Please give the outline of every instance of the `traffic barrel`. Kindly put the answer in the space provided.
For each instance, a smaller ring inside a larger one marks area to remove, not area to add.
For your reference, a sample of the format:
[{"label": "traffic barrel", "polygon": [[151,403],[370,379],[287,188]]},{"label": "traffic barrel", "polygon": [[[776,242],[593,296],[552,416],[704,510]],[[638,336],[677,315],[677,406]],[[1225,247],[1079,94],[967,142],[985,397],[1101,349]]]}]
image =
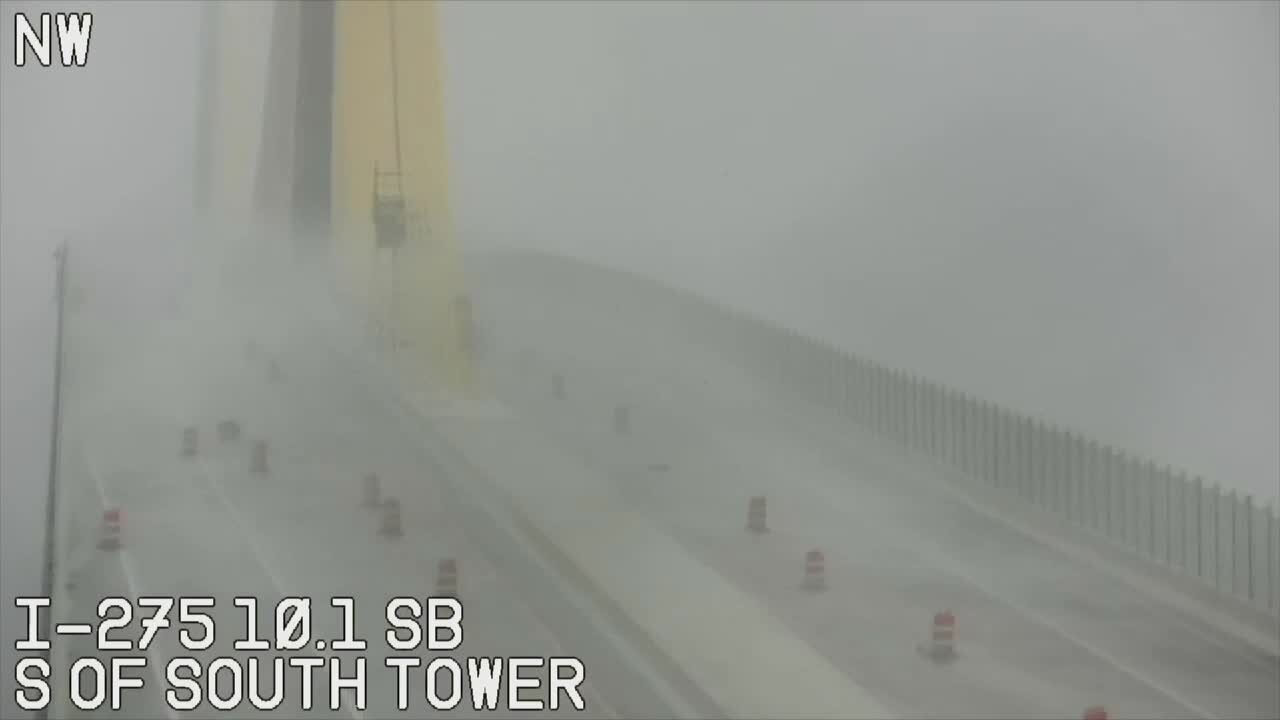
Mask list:
[{"label": "traffic barrel", "polygon": [[264,440],[257,440],[254,445],[251,452],[250,465],[250,471],[259,474],[264,474],[268,472],[268,443]]},{"label": "traffic barrel", "polygon": [[807,552],[805,558],[803,587],[808,590],[819,591],[826,589],[825,568],[825,558],[822,551],[814,549]]},{"label": "traffic barrel", "polygon": [[222,421],[218,425],[217,430],[219,438],[222,442],[232,442],[239,439],[241,432],[240,424],[234,420],[227,419]]},{"label": "traffic barrel", "polygon": [[956,654],[955,649],[955,638],[956,620],[954,614],[948,609],[935,614],[933,618],[930,641],[927,654],[936,661],[946,661],[954,658]]},{"label": "traffic barrel", "polygon": [[1108,712],[1103,706],[1092,706],[1086,710],[1083,716],[1083,720],[1108,720],[1109,716]]},{"label": "traffic barrel", "polygon": [[746,527],[748,531],[759,534],[769,532],[766,516],[767,512],[766,499],[764,496],[754,496],[749,499],[747,514],[747,523]]},{"label": "traffic barrel", "polygon": [[628,434],[631,426],[629,408],[625,406],[619,406],[615,408],[613,422],[614,429],[617,434],[622,435]]},{"label": "traffic barrel", "polygon": [[362,503],[365,507],[374,508],[378,506],[381,502],[380,479],[376,473],[370,472],[365,475],[363,479],[362,490]]},{"label": "traffic barrel", "polygon": [[121,513],[117,507],[104,510],[100,527],[98,545],[99,549],[110,551],[118,550],[121,546]]},{"label": "traffic barrel", "polygon": [[184,457],[193,457],[197,454],[198,448],[198,429],[194,426],[188,426],[183,431],[181,452]]},{"label": "traffic barrel", "polygon": [[435,596],[439,597],[458,598],[458,569],[456,559],[452,558],[446,558],[439,561],[437,566]]},{"label": "traffic barrel", "polygon": [[394,498],[386,498],[382,504],[382,516],[379,530],[379,534],[384,537],[395,538],[402,537],[401,511],[398,499]]},{"label": "traffic barrel", "polygon": [[564,379],[562,375],[558,373],[552,375],[552,394],[555,400],[561,400],[565,399],[566,395]]}]

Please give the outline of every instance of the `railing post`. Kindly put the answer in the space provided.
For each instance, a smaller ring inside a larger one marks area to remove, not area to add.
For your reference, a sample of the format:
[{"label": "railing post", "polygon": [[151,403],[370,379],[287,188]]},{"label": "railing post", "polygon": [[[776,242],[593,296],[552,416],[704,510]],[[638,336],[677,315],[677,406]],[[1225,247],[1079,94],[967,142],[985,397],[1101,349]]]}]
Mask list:
[{"label": "railing post", "polygon": [[997,442],[999,449],[997,455],[997,475],[1000,487],[1006,490],[1012,490],[1016,496],[1016,487],[1012,481],[1011,472],[1012,444],[1013,440],[1012,425],[1008,412],[999,406],[995,408],[997,420]]},{"label": "railing post", "polygon": [[1147,552],[1153,561],[1160,556],[1160,550],[1157,550],[1156,541],[1157,534],[1156,529],[1156,467],[1150,459],[1142,465],[1142,485],[1147,487]]},{"label": "railing post", "polygon": [[1172,526],[1173,514],[1171,473],[1168,467],[1157,470],[1158,484],[1163,496],[1164,508],[1163,531],[1165,564],[1171,567],[1173,566],[1173,537]]},{"label": "railing post", "polygon": [[1036,423],[1030,416],[1022,416],[1022,468],[1023,479],[1022,483],[1027,501],[1034,505],[1038,504],[1037,494],[1038,482],[1036,477],[1037,461],[1035,444],[1036,436]]},{"label": "railing post", "polygon": [[869,427],[868,403],[869,403],[866,367],[864,360],[860,357],[854,356],[852,368],[853,376],[852,375],[855,401],[854,416],[859,423],[865,427]]},{"label": "railing post", "polygon": [[916,377],[916,400],[917,416],[916,429],[917,439],[916,446],[918,451],[925,455],[932,455],[931,442],[931,427],[932,423],[931,406],[931,384],[924,378]]},{"label": "railing post", "polygon": [[912,450],[918,451],[922,448],[920,428],[921,422],[920,399],[920,390],[921,384],[919,378],[913,374],[909,374],[907,382],[907,407],[908,413],[907,418],[908,422],[907,445]]},{"label": "railing post", "polygon": [[993,457],[992,484],[998,488],[1002,487],[1004,479],[1003,474],[1003,465],[1002,461],[1005,450],[1004,443],[1005,443],[1003,423],[1003,415],[998,407],[989,405],[992,422]]},{"label": "railing post", "polygon": [[1212,507],[1213,517],[1212,516],[1214,572],[1215,584],[1215,589],[1221,589],[1221,564],[1220,541],[1221,491],[1220,487],[1215,483],[1214,487]]},{"label": "railing post", "polygon": [[955,428],[955,419],[953,411],[953,397],[950,389],[939,387],[937,391],[939,423],[938,428],[938,457],[947,464],[954,466],[954,449],[953,436]]},{"label": "railing post", "polygon": [[879,423],[879,397],[878,366],[868,361],[864,368],[868,425],[873,432],[880,433],[881,429]]},{"label": "railing post", "polygon": [[896,442],[901,442],[901,387],[900,374],[895,370],[890,370],[886,372],[887,381],[888,419],[889,436]]},{"label": "railing post", "polygon": [[1121,468],[1119,491],[1121,506],[1121,534],[1122,542],[1133,549],[1141,549],[1143,536],[1141,531],[1142,517],[1136,508],[1134,493],[1135,476],[1134,469],[1135,460],[1125,453]]},{"label": "railing post", "polygon": [[844,415],[850,421],[856,424],[861,424],[857,411],[860,407],[858,380],[858,358],[851,353],[846,353],[844,357],[843,369],[845,394],[844,399]]},{"label": "railing post", "polygon": [[895,370],[886,370],[887,381],[888,419],[888,428],[890,437],[896,442],[901,442],[900,425],[901,407],[900,374]]},{"label": "railing post", "polygon": [[1118,502],[1117,513],[1117,532],[1120,542],[1132,547],[1134,543],[1132,541],[1134,521],[1129,494],[1131,486],[1131,460],[1127,454],[1118,453],[1117,473],[1113,478],[1113,485]]},{"label": "railing post", "polygon": [[891,418],[891,396],[890,377],[886,368],[880,365],[875,365],[877,405],[877,429],[882,436],[888,438],[892,437]]},{"label": "railing post", "polygon": [[973,398],[966,393],[960,393],[960,461],[964,466],[965,472],[974,475],[976,466],[973,460],[974,454],[973,450],[975,440],[978,436],[978,421],[973,409]]},{"label": "railing post", "polygon": [[883,435],[895,441],[897,440],[896,425],[896,375],[886,367],[881,368],[881,390]]},{"label": "railing post", "polygon": [[909,406],[908,377],[905,372],[899,371],[895,373],[895,382],[896,434],[899,443],[904,446],[908,445]]},{"label": "railing post", "polygon": [[1044,481],[1045,487],[1044,492],[1046,505],[1054,514],[1060,514],[1061,509],[1058,503],[1058,481],[1064,461],[1061,445],[1061,433],[1056,426],[1047,424],[1043,427],[1044,437],[1044,452],[1046,459],[1046,464]]},{"label": "railing post", "polygon": [[926,383],[926,406],[927,448],[930,455],[936,459],[940,459],[938,436],[938,430],[941,424],[939,418],[941,405],[937,386],[931,382]]},{"label": "railing post", "polygon": [[1090,528],[1099,532],[1106,534],[1110,517],[1109,501],[1110,485],[1110,478],[1109,455],[1112,449],[1108,446],[1098,445],[1095,460],[1096,465],[1093,470],[1094,484],[1092,502],[1094,506],[1094,520]]},{"label": "railing post", "polygon": [[1032,490],[1033,484],[1031,471],[1030,422],[1028,418],[1020,415],[1018,424],[1019,432],[1018,452],[1019,458],[1018,466],[1019,478],[1019,484],[1024,500],[1034,503],[1034,494]]},{"label": "railing post", "polygon": [[975,477],[977,476],[977,464],[976,459],[977,453],[978,421],[975,402],[971,396],[965,393],[962,397],[963,419],[963,462],[967,473]]},{"label": "railing post", "polygon": [[943,459],[948,465],[957,466],[955,451],[956,446],[955,439],[957,424],[957,417],[955,411],[955,399],[954,392],[949,388],[942,391],[941,395],[943,415]]},{"label": "railing post", "polygon": [[1036,419],[1034,432],[1035,438],[1033,451],[1036,467],[1034,475],[1036,487],[1037,504],[1047,510],[1051,507],[1047,493],[1047,480],[1051,459],[1051,448],[1047,441],[1048,437],[1046,427],[1042,421]]},{"label": "railing post", "polygon": [[1032,420],[1029,432],[1029,446],[1028,458],[1031,465],[1029,480],[1032,502],[1037,505],[1043,507],[1042,480],[1041,472],[1043,465],[1042,428],[1039,420]]},{"label": "railing post", "polygon": [[1204,494],[1204,482],[1202,477],[1198,476],[1194,479],[1195,497],[1195,537],[1196,559],[1196,572],[1198,578],[1205,579],[1204,563],[1203,500]]},{"label": "railing post", "polygon": [[908,374],[906,387],[907,393],[907,447],[918,452],[921,448],[920,417],[920,388],[921,384],[919,378],[912,374]]},{"label": "railing post", "polygon": [[1251,495],[1245,495],[1243,500],[1245,515],[1246,563],[1247,582],[1246,589],[1246,596],[1251,603],[1255,600],[1254,542],[1253,523],[1253,504]]},{"label": "railing post", "polygon": [[1077,436],[1079,444],[1078,461],[1078,469],[1076,473],[1077,497],[1072,503],[1076,514],[1076,522],[1084,528],[1091,529],[1097,525],[1095,518],[1095,508],[1103,486],[1104,466],[1103,448],[1094,441],[1087,441]]},{"label": "railing post", "polygon": [[1087,521],[1084,496],[1085,490],[1084,484],[1091,475],[1096,477],[1103,463],[1103,451],[1096,441],[1085,440],[1082,436],[1076,435],[1076,443],[1078,447],[1077,453],[1080,459],[1081,474],[1077,479],[1075,492],[1073,498],[1073,505],[1077,523],[1084,526]]},{"label": "railing post", "polygon": [[954,393],[951,389],[939,387],[938,392],[940,403],[942,423],[939,429],[940,455],[949,465],[955,466],[955,438],[956,420],[954,397]]},{"label": "railing post", "polygon": [[[1111,528],[1115,523],[1115,510],[1112,506],[1111,495],[1111,470],[1106,461],[1103,461],[1098,469],[1098,496],[1102,502],[1102,516],[1097,521],[1101,526],[1102,532],[1106,537],[1111,538]],[[1105,447],[1102,451],[1102,459],[1104,460],[1111,456],[1111,447]]]},{"label": "railing post", "polygon": [[972,395],[966,395],[965,401],[966,413],[966,462],[970,473],[976,480],[981,478],[980,464],[981,442],[981,418],[977,401]]},{"label": "railing post", "polygon": [[[1074,433],[1068,432],[1066,436],[1066,452],[1070,460],[1070,473],[1066,479],[1065,492],[1061,499],[1066,501],[1066,518],[1074,523],[1080,523],[1080,514],[1079,503],[1075,501],[1076,491],[1084,474],[1092,473],[1097,468],[1089,468],[1089,455],[1084,450],[1084,442]],[[1106,484],[1106,473],[1098,473],[1096,477]]]},{"label": "railing post", "polygon": [[1277,585],[1280,581],[1277,575],[1277,545],[1280,541],[1276,533],[1276,508],[1275,503],[1268,503],[1267,519],[1267,547],[1266,558],[1267,566],[1268,608],[1274,610],[1280,608],[1280,604],[1277,603]]},{"label": "railing post", "polygon": [[1236,595],[1238,583],[1238,559],[1239,549],[1237,544],[1239,540],[1238,519],[1238,499],[1236,490],[1232,489],[1230,495],[1230,528],[1231,538],[1229,550],[1230,554],[1230,594]]},{"label": "railing post", "polygon": [[870,430],[877,431],[876,418],[876,398],[875,365],[868,359],[860,358],[858,364],[860,404],[862,421]]},{"label": "railing post", "polygon": [[1052,449],[1051,453],[1055,466],[1051,480],[1051,487],[1050,492],[1055,513],[1065,518],[1067,514],[1067,507],[1064,499],[1067,480],[1070,474],[1072,465],[1070,436],[1067,431],[1055,426],[1052,431]]},{"label": "railing post", "polygon": [[1006,411],[1008,436],[1007,473],[1009,486],[1015,497],[1022,498],[1024,494],[1023,489],[1023,480],[1021,472],[1021,419],[1017,414],[1011,411]]},{"label": "railing post", "polygon": [[1126,518],[1130,547],[1141,553],[1144,548],[1145,535],[1143,526],[1146,520],[1142,506],[1141,464],[1136,458],[1130,457],[1126,465],[1125,488]]},{"label": "railing post", "polygon": [[1117,463],[1117,457],[1114,449],[1108,446],[1103,456],[1105,497],[1106,517],[1106,535],[1110,540],[1115,538],[1116,516],[1113,487],[1114,488]]},{"label": "railing post", "polygon": [[1185,473],[1178,473],[1178,489],[1180,521],[1179,526],[1179,565],[1185,571],[1190,571],[1190,564],[1188,560],[1188,510],[1187,506],[1188,482]]},{"label": "railing post", "polygon": [[879,431],[882,436],[889,439],[894,439],[893,424],[892,377],[886,366],[876,365],[878,405],[877,413]]},{"label": "railing post", "polygon": [[1046,500],[1052,512],[1061,515],[1061,508],[1059,500],[1059,487],[1065,461],[1065,455],[1062,442],[1063,434],[1057,426],[1047,425],[1045,429],[1045,453],[1049,463],[1046,469],[1045,486]]},{"label": "railing post", "polygon": [[979,475],[984,483],[991,484],[991,461],[993,444],[991,440],[991,416],[987,402],[975,399],[975,405],[977,421],[977,442],[976,449],[978,453],[976,457]]}]

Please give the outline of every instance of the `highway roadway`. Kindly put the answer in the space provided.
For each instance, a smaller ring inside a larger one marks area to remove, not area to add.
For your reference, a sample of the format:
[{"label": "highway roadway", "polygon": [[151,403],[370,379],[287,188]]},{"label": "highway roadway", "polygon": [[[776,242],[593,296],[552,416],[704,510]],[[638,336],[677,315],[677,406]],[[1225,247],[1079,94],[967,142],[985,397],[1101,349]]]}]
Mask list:
[{"label": "highway roadway", "polygon": [[[492,365],[502,395],[519,413],[540,419],[548,441],[572,449],[708,565],[766,602],[774,613],[902,717],[1063,718],[1102,704],[1117,718],[1280,718],[1280,659],[1146,594],[1099,569],[1044,545],[962,502],[926,464],[790,398],[770,392],[712,351],[665,328],[647,325],[615,302],[535,302],[523,297],[488,297]],[[956,614],[958,660],[937,666],[919,655],[934,613],[944,609]],[[819,594],[801,590],[805,551],[823,550],[830,589]],[[771,533],[755,538],[745,532],[747,498],[767,495]],[[619,404],[630,407],[631,430],[621,435],[614,430],[611,414]],[[564,377],[565,398],[552,395],[552,374]]]},{"label": "highway roadway", "polygon": [[[115,317],[82,310],[69,325],[66,434],[60,507],[69,607],[58,620],[94,622],[96,605],[103,596],[214,597],[216,636],[211,647],[194,653],[177,645],[178,622],[157,633],[149,651],[99,652],[92,637],[62,638],[55,657],[146,656],[150,665],[144,690],[125,690],[121,712],[77,711],[63,704],[67,717],[194,718],[224,716],[206,701],[191,710],[175,711],[162,700],[163,666],[175,657],[191,656],[206,666],[217,657],[260,661],[259,694],[270,697],[275,686],[268,669],[275,658],[339,658],[342,677],[354,675],[356,656],[366,657],[367,694],[361,705],[351,690],[332,703],[326,672],[316,671],[307,709],[301,670],[285,668],[283,700],[271,715],[371,719],[398,714],[395,671],[385,666],[383,607],[392,596],[426,597],[434,592],[438,560],[455,558],[465,611],[463,647],[453,653],[411,652],[398,655],[472,657],[569,656],[581,659],[587,668],[581,694],[592,717],[675,717],[680,698],[656,688],[661,672],[610,632],[585,600],[455,491],[443,475],[455,471],[428,457],[407,430],[339,370],[304,362],[286,343],[246,343],[245,326],[177,307],[149,317]],[[343,636],[339,612],[329,605],[335,595],[354,599],[354,635],[369,642],[366,652],[311,648],[296,652],[240,650],[232,645],[245,634],[245,611],[231,603],[236,596],[257,597],[260,634],[271,638],[272,608],[283,596],[312,598],[312,637],[330,642]],[[379,536],[380,512],[361,506],[361,477],[376,471],[385,496],[397,496],[402,506],[403,538]],[[424,700],[423,669],[411,670],[406,717],[479,715],[466,700],[451,712],[436,712]],[[123,512],[122,550],[105,552],[96,547],[103,508],[118,507]],[[251,470],[250,447],[258,438],[269,442],[268,473]],[[185,427],[198,428],[198,451],[190,459],[180,453]],[[215,431],[223,419],[240,423],[242,437],[224,442]],[[265,714],[244,701],[232,713],[239,718]],[[140,625],[136,622],[112,637],[138,639]],[[580,714],[560,695],[557,715]],[[223,697],[233,689],[225,670],[217,683]],[[274,379],[267,369],[273,359],[283,371]]]},{"label": "highway roadway", "polygon": [[[1278,658],[982,514],[943,487],[920,462],[760,385],[696,341],[633,322],[616,306],[599,313],[499,297],[489,304],[486,346],[501,400],[628,497],[707,566],[762,601],[786,625],[902,717],[1063,718],[1100,703],[1116,718],[1264,718],[1280,716]],[[429,454],[406,424],[350,376],[350,367],[324,356],[324,344],[216,318],[177,312],[166,322],[80,317],[70,355],[70,416],[62,503],[75,605],[67,619],[86,618],[103,595],[210,595],[224,607],[234,595],[253,594],[265,609],[286,594],[316,598],[315,636],[339,638],[337,614],[321,612],[335,594],[355,598],[358,635],[371,640],[367,705],[327,708],[328,683],[317,678],[318,716],[381,717],[395,711],[394,675],[383,665],[380,612],[388,596],[430,594],[439,558],[457,558],[467,613],[465,655],[577,655],[588,665],[585,699],[591,716],[645,717],[710,716],[692,697],[680,697],[657,660],[641,656],[509,529],[459,492],[462,471]],[[372,470],[404,506],[405,538],[395,542],[377,537],[378,514],[360,506],[360,477]],[[959,658],[938,666],[919,655],[935,611],[956,613]],[[97,519],[107,505],[125,511],[124,551],[110,554],[93,548]],[[127,696],[129,717],[213,717],[212,708],[172,713],[153,691]],[[829,589],[813,594],[800,589],[804,552],[817,548],[825,552]],[[748,496],[768,496],[771,534],[753,538],[743,531]],[[248,447],[258,437],[270,441],[269,473],[250,472]],[[180,457],[181,429],[194,423],[201,434],[197,458]],[[213,429],[224,418],[241,421],[244,437],[222,444]],[[182,652],[164,632],[150,654],[157,666]],[[214,647],[198,655],[244,657],[224,630]],[[302,692],[292,675],[279,714],[295,716]],[[631,408],[632,429],[619,436],[610,415],[621,403]],[[242,616],[235,609],[219,614],[218,627],[242,631]],[[62,644],[65,655],[96,654],[85,640]],[[549,392],[552,373],[563,375],[567,396],[558,400]],[[265,330],[266,338],[252,349],[243,338]],[[428,713],[419,695],[408,714]],[[273,379],[267,368],[274,359],[282,373]]]}]

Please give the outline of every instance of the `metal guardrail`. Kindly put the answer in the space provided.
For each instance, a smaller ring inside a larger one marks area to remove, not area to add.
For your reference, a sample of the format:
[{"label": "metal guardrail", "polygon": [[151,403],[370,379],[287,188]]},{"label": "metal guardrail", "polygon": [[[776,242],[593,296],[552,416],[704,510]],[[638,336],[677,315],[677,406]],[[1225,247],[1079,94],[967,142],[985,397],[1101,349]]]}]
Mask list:
[{"label": "metal guardrail", "polygon": [[[540,253],[519,253],[519,257],[551,267],[590,266],[610,293],[645,295],[653,310],[677,321],[698,339],[731,354],[744,369],[902,445],[962,471],[992,487],[1048,511],[1170,569],[1200,579],[1219,592],[1280,616],[1280,520],[1274,506],[1260,506],[1253,498],[1100,443],[1071,430],[1001,408],[983,400],[875,362],[684,291],[619,270]],[[539,284],[578,292],[573,286],[596,280],[569,281]]]}]

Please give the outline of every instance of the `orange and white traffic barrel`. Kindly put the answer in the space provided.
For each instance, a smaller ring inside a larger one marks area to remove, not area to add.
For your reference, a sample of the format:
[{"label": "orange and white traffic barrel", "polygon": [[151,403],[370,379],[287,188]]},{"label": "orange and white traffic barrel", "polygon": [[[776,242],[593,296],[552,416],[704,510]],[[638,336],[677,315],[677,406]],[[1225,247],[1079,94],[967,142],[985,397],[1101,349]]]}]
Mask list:
[{"label": "orange and white traffic barrel", "polygon": [[122,542],[121,536],[122,532],[121,513],[117,507],[104,510],[100,527],[98,545],[99,549],[111,551],[120,549]]}]

